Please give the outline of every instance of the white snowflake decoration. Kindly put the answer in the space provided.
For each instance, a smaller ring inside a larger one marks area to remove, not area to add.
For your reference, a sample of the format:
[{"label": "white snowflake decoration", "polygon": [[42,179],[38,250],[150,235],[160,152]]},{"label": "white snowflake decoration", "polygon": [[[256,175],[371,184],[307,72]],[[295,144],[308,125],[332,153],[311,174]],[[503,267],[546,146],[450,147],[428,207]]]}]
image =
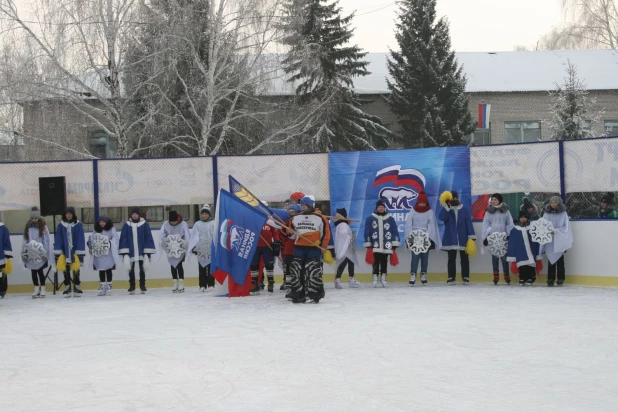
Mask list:
[{"label": "white snowflake decoration", "polygon": [[487,236],[488,246],[490,253],[494,256],[498,257],[502,257],[507,254],[508,246],[507,235],[503,232],[495,232]]},{"label": "white snowflake decoration", "polygon": [[376,221],[374,221],[372,222],[372,226],[375,230],[378,226],[378,225]]},{"label": "white snowflake decoration", "polygon": [[389,241],[385,243],[385,249],[392,249],[392,243]]},{"label": "white snowflake decoration", "polygon": [[379,246],[378,242],[374,242],[373,247],[373,248],[377,249]]},{"label": "white snowflake decoration", "polygon": [[374,240],[378,238],[378,233],[376,232],[375,231],[372,235],[372,237]]},{"label": "white snowflake decoration", "polygon": [[162,241],[162,247],[168,256],[174,258],[181,258],[185,253],[187,249],[188,245],[186,241],[182,239],[180,235],[167,235]]},{"label": "white snowflake decoration", "polygon": [[91,252],[92,256],[97,257],[107,256],[111,248],[111,244],[108,237],[103,235],[99,233],[96,233],[91,236],[90,240],[90,244]]},{"label": "white snowflake decoration", "polygon": [[388,231],[385,235],[385,237],[387,240],[391,240],[392,236],[393,235],[389,232]]},{"label": "white snowflake decoration", "polygon": [[208,261],[211,259],[211,242],[209,242],[205,239],[200,239],[194,249],[199,260]]},{"label": "white snowflake decoration", "polygon": [[22,249],[22,261],[30,265],[38,265],[46,261],[47,261],[47,253],[42,243],[32,240],[25,244]]},{"label": "white snowflake decoration", "polygon": [[543,218],[535,221],[530,224],[530,230],[531,236],[533,241],[538,243],[542,245],[544,244],[551,243],[553,239],[554,228],[551,222]]},{"label": "white snowflake decoration", "polygon": [[391,224],[387,223],[385,224],[384,225],[384,229],[388,231],[390,229],[390,225]]},{"label": "white snowflake decoration", "polygon": [[426,231],[419,229],[412,231],[411,237],[407,239],[408,248],[413,254],[417,255],[428,252],[431,245],[429,237]]}]

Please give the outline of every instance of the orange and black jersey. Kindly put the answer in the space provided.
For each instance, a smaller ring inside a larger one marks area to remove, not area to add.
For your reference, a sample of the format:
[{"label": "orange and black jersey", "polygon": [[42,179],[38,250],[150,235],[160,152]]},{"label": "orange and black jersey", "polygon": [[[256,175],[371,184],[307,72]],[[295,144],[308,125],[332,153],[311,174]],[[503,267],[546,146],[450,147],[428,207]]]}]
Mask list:
[{"label": "orange and black jersey", "polygon": [[326,249],[329,243],[331,236],[330,227],[326,218],[315,212],[298,214],[291,219],[291,226],[295,231],[304,236],[292,235],[295,246],[306,247],[315,247],[319,246]]}]

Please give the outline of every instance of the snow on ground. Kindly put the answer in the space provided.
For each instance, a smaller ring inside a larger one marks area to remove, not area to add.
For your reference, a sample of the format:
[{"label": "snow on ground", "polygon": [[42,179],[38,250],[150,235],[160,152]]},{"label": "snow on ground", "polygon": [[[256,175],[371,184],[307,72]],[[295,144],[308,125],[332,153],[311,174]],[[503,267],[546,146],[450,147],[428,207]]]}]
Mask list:
[{"label": "snow on ground", "polygon": [[65,299],[57,295],[33,301],[28,295],[8,295],[0,304],[0,411],[445,411],[618,411],[618,395],[615,390],[618,367],[618,289],[575,287],[555,288],[476,284],[453,286],[431,284],[427,287],[390,284],[386,289],[335,290],[328,284],[327,297],[318,305],[292,305],[279,294],[233,299],[215,297],[192,290],[177,296],[166,290],[149,290],[146,296],[130,296],[118,289],[108,298],[89,291],[81,298]]}]

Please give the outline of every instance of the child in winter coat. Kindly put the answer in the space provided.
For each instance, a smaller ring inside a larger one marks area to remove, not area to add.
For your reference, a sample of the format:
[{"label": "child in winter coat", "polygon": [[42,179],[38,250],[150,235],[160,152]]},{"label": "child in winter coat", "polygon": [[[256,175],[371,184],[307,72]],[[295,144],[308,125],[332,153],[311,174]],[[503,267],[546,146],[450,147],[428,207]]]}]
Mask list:
[{"label": "child in winter coat", "polygon": [[515,226],[509,231],[509,240],[507,256],[507,261],[511,263],[511,271],[516,274],[519,273],[519,283],[521,286],[533,284],[536,278],[536,274],[542,270],[542,257],[540,254],[540,245],[532,240],[532,236],[529,229],[530,225],[529,216],[527,211],[523,210],[519,212],[518,220],[514,220]]},{"label": "child in winter coat", "polygon": [[3,299],[8,289],[8,276],[6,276],[12,272],[12,264],[11,260],[13,256],[12,248],[10,240],[10,233],[5,225],[0,221],[0,299]]},{"label": "child in winter coat", "polygon": [[[91,254],[92,269],[99,272],[100,285],[98,295],[99,296],[111,295],[112,286],[113,272],[120,263],[120,259],[118,251],[118,247],[119,241],[117,232],[110,218],[106,216],[100,216],[97,223],[94,227],[94,232],[90,237],[87,243]],[[100,245],[102,238],[105,238],[109,244],[109,248],[106,253],[96,250]]]},{"label": "child in winter coat", "polygon": [[[67,207],[62,217],[62,221],[57,225],[54,241],[54,254],[57,260],[57,269],[64,272],[64,280],[65,288],[63,292],[63,297],[78,297],[82,295],[80,276],[80,270],[85,254],[85,237],[83,225],[77,218],[74,207]],[[73,283],[73,294],[71,294],[71,282]],[[71,279],[71,272],[73,272],[73,278]]]},{"label": "child in winter coat", "polygon": [[[513,226],[513,219],[507,205],[503,201],[502,194],[496,193],[491,196],[490,204],[487,208],[483,221],[482,237],[484,246],[489,246],[488,236],[494,233],[504,233],[508,239],[509,234]],[[494,284],[499,283],[499,265],[501,260],[504,273],[504,279],[507,284],[511,282],[506,255],[501,257],[492,255],[493,279]]]},{"label": "child in winter coat", "polygon": [[427,282],[427,272],[428,268],[429,250],[437,248],[439,250],[442,245],[437,221],[435,216],[429,205],[428,199],[425,192],[421,191],[418,196],[416,204],[406,217],[405,230],[405,238],[409,246],[413,244],[413,236],[412,232],[416,230],[421,230],[427,233],[431,243],[431,246],[427,252],[416,254],[412,251],[412,256],[410,278],[409,284],[413,286],[416,282],[416,278],[419,262],[421,266],[421,281],[424,286]]},{"label": "child in winter coat", "polygon": [[551,222],[554,229],[553,241],[541,246],[541,253],[546,253],[549,261],[548,270],[548,286],[553,286],[557,276],[557,283],[560,287],[565,280],[564,253],[572,247],[573,237],[566,208],[559,196],[552,196],[545,208],[543,218]]},{"label": "child in winter coat", "polygon": [[[163,245],[165,239],[171,236],[176,236],[185,241],[185,248],[182,252],[182,255],[178,257],[170,256],[170,251],[165,250],[170,267],[173,280],[173,293],[184,293],[184,274],[183,261],[185,260],[186,252],[190,238],[190,235],[187,223],[183,219],[176,211],[170,210],[168,221],[164,222],[160,231],[160,237],[162,245]],[[158,261],[159,256],[157,256]]]},{"label": "child in winter coat", "polygon": [[368,256],[373,257],[372,268],[373,279],[372,283],[375,289],[379,279],[382,287],[386,287],[387,281],[387,274],[388,256],[394,256],[396,248],[400,246],[400,240],[397,225],[393,217],[389,216],[387,212],[385,203],[380,199],[376,204],[375,212],[366,219],[364,233],[364,247],[368,248]]},{"label": "child in winter coat", "polygon": [[125,223],[122,229],[119,245],[119,254],[123,256],[125,269],[129,271],[129,287],[128,291],[132,296],[135,292],[135,266],[137,261],[139,267],[140,287],[141,293],[145,294],[147,290],[145,284],[146,271],[149,267],[151,255],[157,252],[150,227],[144,218],[140,217],[139,208],[131,208],[130,220]]},{"label": "child in winter coat", "polygon": [[355,278],[355,265],[358,266],[355,247],[355,238],[347,220],[347,212],[345,208],[335,210],[336,214],[333,219],[335,227],[335,253],[337,264],[337,268],[335,280],[335,289],[342,289],[341,277],[347,265],[349,277],[349,288],[356,288],[362,286]]},{"label": "child in winter coat", "polygon": [[191,231],[191,240],[189,244],[189,250],[198,257],[199,285],[200,292],[213,291],[215,286],[214,279],[210,272],[211,264],[211,249],[214,239],[215,222],[211,218],[211,210],[209,204],[204,204],[200,212],[200,221],[195,223]]},{"label": "child in winter coat", "polygon": [[476,238],[472,222],[471,211],[466,208],[460,203],[457,192],[453,191],[443,193],[440,198],[442,206],[439,217],[445,226],[442,241],[442,250],[448,251],[448,275],[447,284],[452,285],[455,283],[456,271],[456,262],[457,252],[459,251],[461,262],[461,273],[464,284],[469,284],[469,261],[468,254],[474,254],[476,250],[474,243]]},{"label": "child in winter coat", "polygon": [[[45,284],[45,276],[44,269],[49,266],[49,262],[53,260],[49,231],[44,220],[41,216],[38,207],[32,207],[29,221],[26,223],[22,243],[22,257],[25,267],[31,270],[32,281],[34,286],[33,298],[45,298],[46,293]],[[43,255],[37,254],[32,246],[42,246]]]}]

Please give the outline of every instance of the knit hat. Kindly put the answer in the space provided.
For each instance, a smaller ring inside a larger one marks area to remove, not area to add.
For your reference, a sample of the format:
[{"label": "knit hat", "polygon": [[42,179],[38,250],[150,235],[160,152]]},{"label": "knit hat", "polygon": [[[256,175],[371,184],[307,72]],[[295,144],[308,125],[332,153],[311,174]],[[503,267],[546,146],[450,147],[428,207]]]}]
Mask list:
[{"label": "knit hat", "polygon": [[376,209],[380,206],[386,207],[386,205],[384,201],[380,200],[379,199],[376,203]]},{"label": "knit hat", "polygon": [[452,192],[451,190],[452,198],[459,198],[458,194],[457,192],[453,190]]},{"label": "knit hat", "polygon": [[419,203],[423,203],[428,204],[428,198],[425,192],[424,191],[420,191],[417,198],[417,204]]},{"label": "knit hat", "polygon": [[529,213],[528,214],[527,210],[520,210],[518,217],[518,218],[525,217],[528,219],[530,218]]},{"label": "knit hat", "polygon": [[499,193],[495,193],[491,195],[491,198],[496,198],[501,203],[503,203],[503,196]]},{"label": "knit hat", "polygon": [[211,215],[211,210],[209,205],[208,204],[204,204],[200,211],[200,214],[206,213],[210,215]]},{"label": "knit hat", "polygon": [[550,199],[550,203],[553,202],[557,202],[559,206],[561,203],[562,205],[562,199],[558,196],[552,196]]},{"label": "knit hat", "polygon": [[523,200],[522,209],[527,211],[529,209],[534,208],[534,204],[526,197],[524,197]]},{"label": "knit hat", "polygon": [[342,209],[336,209],[336,213],[337,215],[341,215],[342,217],[347,218],[347,212],[345,208],[340,208]]},{"label": "knit hat", "polygon": [[40,219],[41,217],[40,211],[39,211],[38,207],[35,206],[31,208],[30,219],[35,218]]},{"label": "knit hat", "polygon": [[602,203],[605,203],[609,205],[613,205],[614,203],[614,193],[610,192],[609,191],[606,195],[605,194],[601,200]]},{"label": "knit hat", "polygon": [[178,212],[170,210],[168,215],[169,217],[169,222],[178,222],[179,218]]},{"label": "knit hat", "polygon": [[290,199],[296,200],[299,201],[304,197],[305,197],[304,193],[300,192],[295,192],[290,195]]},{"label": "knit hat", "polygon": [[137,207],[133,207],[132,209],[131,207],[130,215],[136,214],[140,215],[140,209]]}]

